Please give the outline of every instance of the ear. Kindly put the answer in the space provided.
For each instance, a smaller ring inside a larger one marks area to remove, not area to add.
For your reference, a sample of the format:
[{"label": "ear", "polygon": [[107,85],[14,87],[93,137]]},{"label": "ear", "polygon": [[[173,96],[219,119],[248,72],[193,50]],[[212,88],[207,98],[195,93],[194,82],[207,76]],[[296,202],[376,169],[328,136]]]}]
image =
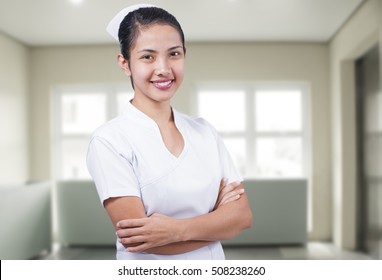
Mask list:
[{"label": "ear", "polygon": [[122,54],[118,54],[117,60],[118,58],[118,63],[121,68],[126,74],[127,76],[131,76],[131,72],[130,70],[128,61],[126,60]]}]

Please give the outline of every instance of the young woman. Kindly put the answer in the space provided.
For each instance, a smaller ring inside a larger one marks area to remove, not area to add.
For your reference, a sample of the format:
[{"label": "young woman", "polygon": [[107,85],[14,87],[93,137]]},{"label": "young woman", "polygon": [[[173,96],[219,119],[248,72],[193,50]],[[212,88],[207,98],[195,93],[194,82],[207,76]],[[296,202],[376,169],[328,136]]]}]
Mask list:
[{"label": "young woman", "polygon": [[134,97],[127,105],[122,115],[104,124],[94,132],[89,145],[87,161],[89,171],[96,185],[100,199],[115,226],[118,238],[117,243],[117,259],[224,259],[224,253],[219,240],[232,238],[251,225],[253,216],[240,178],[222,141],[213,127],[202,118],[192,118],[177,111],[171,107],[171,101],[183,80],[186,49],[182,30],[176,18],[163,9],[147,5],[137,5],[122,10],[110,23],[107,29],[120,43],[121,52],[118,56],[118,63],[125,74],[130,78],[134,91]]}]

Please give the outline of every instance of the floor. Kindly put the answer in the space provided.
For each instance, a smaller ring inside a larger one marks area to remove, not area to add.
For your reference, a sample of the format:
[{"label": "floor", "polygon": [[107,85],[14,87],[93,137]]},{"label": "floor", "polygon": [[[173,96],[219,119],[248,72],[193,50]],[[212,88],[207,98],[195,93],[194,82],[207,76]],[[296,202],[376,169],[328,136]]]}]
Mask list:
[{"label": "floor", "polygon": [[[330,243],[316,242],[311,242],[303,246],[273,246],[267,247],[263,246],[245,247],[224,247],[226,259],[231,260],[364,260],[371,259],[369,256],[361,252],[342,250],[339,249]],[[35,259],[48,260],[115,260],[115,247],[65,247],[61,248],[57,245],[55,245],[52,252],[48,254],[42,255]]]}]

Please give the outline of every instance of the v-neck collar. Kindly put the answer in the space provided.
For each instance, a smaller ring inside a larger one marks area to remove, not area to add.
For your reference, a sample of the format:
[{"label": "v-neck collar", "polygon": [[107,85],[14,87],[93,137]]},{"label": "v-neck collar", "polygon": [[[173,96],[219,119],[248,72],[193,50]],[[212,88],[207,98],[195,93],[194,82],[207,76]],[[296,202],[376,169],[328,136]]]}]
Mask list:
[{"label": "v-neck collar", "polygon": [[164,149],[167,150],[168,154],[175,159],[179,159],[183,157],[188,147],[187,138],[185,134],[186,133],[183,129],[181,114],[176,111],[172,106],[171,108],[175,125],[181,134],[183,138],[184,143],[182,152],[177,156],[171,153],[166,146],[161,135],[159,127],[155,121],[136,107],[129,101],[126,105],[122,113],[122,116],[130,119],[134,121],[147,128],[151,129],[159,134],[163,145]]},{"label": "v-neck collar", "polygon": [[[153,127],[158,128],[158,126],[156,122],[151,118],[136,107],[129,101],[122,112],[122,116],[127,117],[133,119],[141,124],[151,128]],[[179,113],[172,106],[171,108],[174,119],[174,122],[178,129],[180,129],[181,125],[181,119]]]}]

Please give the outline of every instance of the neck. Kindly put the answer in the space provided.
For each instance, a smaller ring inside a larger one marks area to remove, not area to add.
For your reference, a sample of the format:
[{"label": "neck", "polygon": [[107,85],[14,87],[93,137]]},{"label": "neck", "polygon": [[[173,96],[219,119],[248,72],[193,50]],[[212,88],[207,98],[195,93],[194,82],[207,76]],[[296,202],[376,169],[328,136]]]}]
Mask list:
[{"label": "neck", "polygon": [[166,124],[172,121],[173,119],[172,113],[171,106],[169,102],[143,102],[140,100],[136,98],[134,98],[131,103],[137,108],[145,114],[152,119],[159,125]]}]

